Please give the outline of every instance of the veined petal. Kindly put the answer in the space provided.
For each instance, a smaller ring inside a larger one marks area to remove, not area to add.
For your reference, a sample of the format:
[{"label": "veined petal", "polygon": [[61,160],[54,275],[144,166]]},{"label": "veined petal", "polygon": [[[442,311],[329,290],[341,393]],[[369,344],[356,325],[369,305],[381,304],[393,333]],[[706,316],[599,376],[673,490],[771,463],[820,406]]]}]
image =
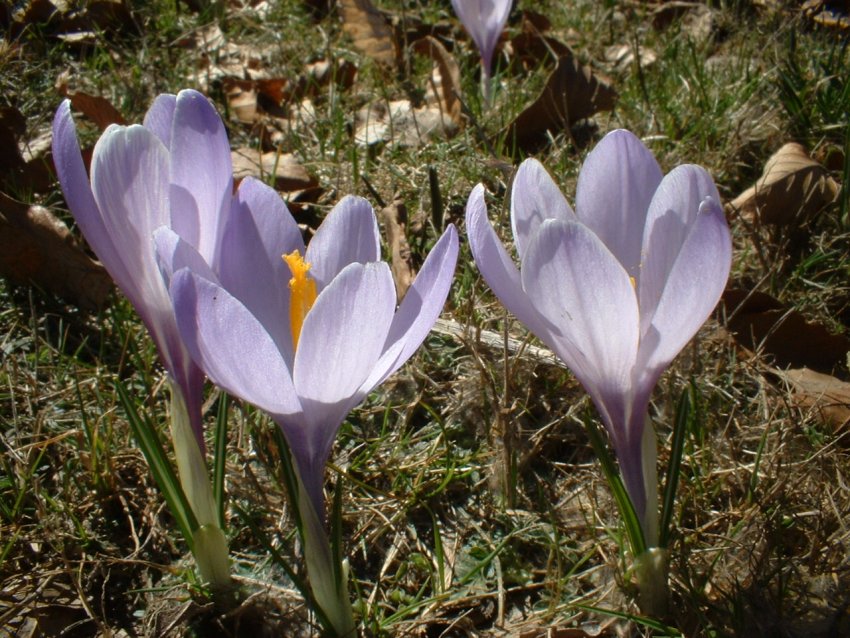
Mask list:
[{"label": "veined petal", "polygon": [[364,397],[359,390],[381,355],[394,314],[396,293],[389,267],[384,261],[366,264],[351,263],[319,294],[304,322],[294,363],[294,382],[308,424],[316,432],[316,449],[322,449],[333,441],[338,427],[349,410]]},{"label": "veined petal", "polygon": [[559,352],[593,398],[609,428],[624,427],[622,410],[625,398],[630,394],[631,372],[636,360],[639,336],[637,298],[629,277],[614,256],[592,231],[580,223],[548,219],[541,226],[531,243],[522,265],[522,283],[529,297],[539,312],[557,327],[571,349],[566,352]]},{"label": "veined petal", "polygon": [[512,3],[511,0],[452,0],[453,8],[467,31],[472,38],[479,50],[486,74],[489,76],[491,72],[492,58],[495,48],[508,17]]},{"label": "veined petal", "polygon": [[730,235],[723,211],[718,201],[707,197],[700,206],[698,215],[689,232],[670,271],[651,323],[641,340],[639,365],[635,370],[646,369],[653,385],[658,376],[693,336],[709,316],[716,305],[725,287],[731,267],[732,248]]},{"label": "veined petal", "polygon": [[664,177],[655,194],[650,205],[643,237],[642,261],[640,270],[639,295],[642,334],[648,329],[670,273],[697,218],[700,208],[706,197],[710,197],[716,202],[720,201],[718,192],[709,174],[703,168],[693,165],[681,165]]},{"label": "veined petal", "polygon": [[235,298],[220,286],[184,268],[174,274],[170,288],[177,324],[181,335],[194,360],[213,382],[232,394],[278,417],[298,414],[301,410],[289,371],[274,342],[256,318]]},{"label": "veined petal", "polygon": [[319,291],[328,284],[349,264],[374,262],[380,260],[380,245],[379,232],[376,217],[371,205],[363,198],[345,195],[327,215],[310,241],[304,259],[311,264],[310,274],[315,280]]},{"label": "veined petal", "polygon": [[450,224],[431,251],[393,318],[381,357],[360,389],[364,396],[391,375],[408,360],[424,340],[443,308],[453,279],[459,248],[456,228]]},{"label": "veined petal", "polygon": [[175,271],[186,268],[206,279],[213,282],[217,282],[218,278],[197,250],[168,227],[162,226],[154,231],[153,236],[157,263],[167,288]]},{"label": "veined petal", "polygon": [[[99,209],[104,213],[104,223],[112,244],[121,255],[128,272],[132,274],[123,290],[144,319],[150,320],[153,308],[170,311],[167,293],[155,260],[153,241],[153,230],[168,223],[168,188],[167,181],[168,159],[166,148],[149,130],[139,125],[121,127],[113,125],[106,130],[95,146],[92,162],[92,190]],[[151,330],[157,329],[157,325],[148,325]]]},{"label": "veined petal", "polygon": [[303,255],[304,245],[298,226],[278,193],[258,180],[247,178],[242,181],[234,198],[233,207],[222,237],[218,272],[222,285],[241,301],[265,328],[274,340],[291,370],[294,356],[289,318],[290,293],[288,285],[291,273],[281,256],[297,250]]},{"label": "veined petal", "polygon": [[653,196],[662,178],[661,170],[652,154],[635,135],[625,130],[615,130],[604,137],[587,157],[578,177],[576,201],[576,212],[579,220],[593,230],[620,262],[628,274],[638,280],[643,233],[648,209]]},{"label": "veined petal", "polygon": [[537,310],[523,289],[519,272],[495,232],[488,218],[483,185],[479,184],[474,188],[469,197],[466,208],[466,228],[472,254],[483,277],[495,295],[508,310],[533,333],[545,341],[552,328],[548,322]]},{"label": "veined petal", "polygon": [[206,97],[196,91],[184,90],[177,95],[172,126],[170,176],[171,226],[178,234],[195,247],[210,265],[216,264],[219,237],[230,208],[232,193],[232,163],[227,135],[220,117]]},{"label": "veined petal", "polygon": [[575,214],[560,190],[540,162],[532,158],[524,161],[518,169],[511,190],[511,224],[518,256],[522,259],[526,247],[542,222],[547,219],[575,220]]},{"label": "veined petal", "polygon": [[127,253],[115,244],[106,227],[100,210],[94,198],[79,146],[74,123],[70,108],[70,100],[65,99],[57,110],[53,123],[52,154],[58,177],[68,206],[87,241],[106,269],[123,291],[133,284],[124,259]]},{"label": "veined petal", "polygon": [[177,100],[177,96],[170,94],[161,94],[155,99],[144,118],[143,125],[156,135],[163,143],[166,148],[170,150],[174,116]]}]

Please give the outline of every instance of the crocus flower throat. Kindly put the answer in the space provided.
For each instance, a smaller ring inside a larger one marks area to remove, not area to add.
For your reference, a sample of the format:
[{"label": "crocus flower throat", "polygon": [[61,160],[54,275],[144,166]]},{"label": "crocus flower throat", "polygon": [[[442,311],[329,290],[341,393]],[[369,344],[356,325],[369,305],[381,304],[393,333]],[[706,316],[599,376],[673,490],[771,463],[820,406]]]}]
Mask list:
[{"label": "crocus flower throat", "polygon": [[300,334],[305,318],[315,302],[317,295],[315,280],[308,275],[311,264],[305,261],[297,249],[291,253],[282,255],[282,259],[286,262],[293,276],[289,281],[290,295],[290,321],[293,350],[297,349]]}]

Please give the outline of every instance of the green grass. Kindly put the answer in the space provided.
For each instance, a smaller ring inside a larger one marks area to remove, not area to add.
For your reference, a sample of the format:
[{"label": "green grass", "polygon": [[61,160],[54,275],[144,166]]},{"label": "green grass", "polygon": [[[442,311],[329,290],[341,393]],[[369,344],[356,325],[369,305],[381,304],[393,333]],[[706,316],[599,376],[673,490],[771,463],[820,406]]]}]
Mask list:
[{"label": "green grass", "polygon": [[[296,216],[313,227],[345,193],[406,203],[410,217],[409,240],[419,264],[446,222],[461,224],[462,252],[444,316],[469,329],[463,339],[433,333],[407,365],[352,412],[340,431],[327,476],[328,499],[340,485],[342,554],[349,559],[355,608],[369,637],[511,635],[548,628],[619,627],[659,636],[840,635],[848,629],[850,554],[847,437],[794,402],[761,361],[742,351],[713,319],[664,376],[653,397],[652,416],[659,436],[659,469],[666,467],[680,396],[690,396],[676,501],[669,512],[672,602],[670,615],[654,625],[638,617],[625,530],[582,425],[596,411],[565,369],[479,342],[476,331],[489,330],[538,345],[501,307],[478,274],[463,236],[463,208],[472,186],[484,182],[490,214],[504,239],[510,236],[506,201],[513,162],[495,139],[495,154],[480,138],[492,139],[541,89],[552,66],[521,70],[505,52],[497,59],[494,111],[481,112],[477,55],[455,21],[449,2],[379,1],[379,7],[426,24],[452,25],[469,119],[458,135],[413,147],[356,145],[353,115],[367,104],[423,96],[430,64],[406,51],[403,71],[385,71],[357,52],[334,13],[316,23],[301,2],[281,0],[263,18],[220,2],[199,14],[172,0],[131,3],[135,26],[119,33],[105,26],[82,48],[64,44],[47,25],[33,25],[0,55],[0,106],[16,107],[26,118],[28,138],[45,130],[61,98],[52,87],[58,74],[71,70],[75,88],[106,97],[133,123],[157,94],[206,83],[206,58],[186,39],[217,23],[229,42],[256,54],[268,76],[297,79],[307,61],[345,59],[359,67],[351,90],[321,88],[310,98],[317,117],[309,126],[269,122],[280,151],[294,154],[317,178],[325,193]],[[224,467],[225,515],[236,576],[248,596],[237,610],[213,610],[191,571],[191,557],[140,453],[115,388],[117,379],[166,440],[165,388],[154,348],[129,304],[117,296],[101,314],[89,316],[41,291],[0,282],[0,591],[0,625],[18,629],[48,601],[39,583],[49,582],[78,613],[75,636],[124,630],[131,635],[158,635],[184,608],[179,635],[248,635],[264,627],[281,635],[309,635],[315,624],[295,586],[305,575],[270,419],[251,407],[230,401]],[[644,137],[665,171],[685,161],[708,167],[725,199],[731,199],[758,178],[768,157],[787,141],[799,141],[846,186],[850,156],[848,47],[839,34],[812,26],[795,7],[763,12],[748,2],[709,2],[712,24],[708,37],[691,27],[687,16],[656,30],[648,3],[574,1],[518,5],[548,15],[552,36],[569,44],[582,62],[607,75],[621,96],[613,113],[599,113],[586,128],[594,141],[613,128],[626,127]],[[736,252],[731,285],[762,289],[838,333],[850,326],[847,186],[840,201],[819,215],[792,249],[771,244],[760,260],[749,229],[732,219]],[[589,149],[562,132],[537,153],[573,203],[578,170]],[[204,86],[227,123],[232,147],[269,145],[268,138],[231,117],[220,80]],[[607,46],[637,42],[658,59],[646,67],[615,68],[604,61]],[[0,189],[23,200],[47,205],[78,234],[58,190],[33,194],[2,183]],[[221,400],[211,388],[206,419],[210,446]],[[79,116],[82,141],[90,145],[99,133]],[[507,483],[499,481],[507,462],[517,467]],[[515,10],[507,35],[520,30],[519,11]],[[437,192],[443,215],[433,215]]]}]

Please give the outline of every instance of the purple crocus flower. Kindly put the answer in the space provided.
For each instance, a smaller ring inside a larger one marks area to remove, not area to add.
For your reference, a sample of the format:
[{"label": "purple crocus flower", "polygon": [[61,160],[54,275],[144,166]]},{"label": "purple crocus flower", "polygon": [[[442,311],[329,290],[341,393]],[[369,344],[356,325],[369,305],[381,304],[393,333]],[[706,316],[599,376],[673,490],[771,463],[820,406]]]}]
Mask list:
[{"label": "purple crocus flower", "polygon": [[476,186],[469,198],[465,215],[471,249],[483,277],[505,306],[567,364],[592,398],[611,437],[625,485],[641,522],[648,546],[657,545],[657,505],[648,498],[655,497],[654,440],[647,450],[644,437],[650,394],[663,371],[707,319],[723,291],[731,265],[731,240],[715,184],[702,167],[683,164],[664,176],[650,151],[630,131],[616,130],[607,135],[588,156],[578,178],[575,213],[546,171],[535,159],[526,160],[519,168],[512,189],[511,217],[514,240],[521,264],[519,271],[497,237],[487,217],[483,185]]},{"label": "purple crocus flower", "polygon": [[53,155],[59,180],[69,208],[92,249],[135,308],[152,337],[170,380],[172,398],[171,431],[180,480],[200,528],[193,533],[193,551],[203,578],[215,588],[226,587],[230,583],[226,541],[219,524],[205,460],[202,421],[203,375],[181,341],[168,291],[159,269],[154,248],[153,231],[162,226],[170,227],[212,267],[216,266],[223,228],[231,210],[233,179],[229,144],[222,121],[209,101],[197,91],[185,90],[176,95],[159,95],[147,113],[143,125],[109,126],[98,141],[92,155],[90,179],[85,170],[68,99],[60,105],[53,123]]},{"label": "purple crocus flower", "polygon": [[59,180],[68,205],[86,240],[126,297],[130,300],[153,338],[163,365],[182,393],[199,447],[204,448],[201,420],[203,375],[180,340],[168,292],[157,265],[152,234],[158,226],[170,226],[199,252],[207,262],[214,265],[222,228],[230,210],[233,179],[229,144],[222,121],[208,100],[197,91],[185,90],[176,95],[160,95],[151,106],[142,125],[108,127],[94,147],[89,180],[80,150],[68,99],[61,104],[53,122],[53,155]]},{"label": "purple crocus flower", "polygon": [[303,497],[296,503],[305,525],[305,551],[312,590],[339,635],[349,635],[354,628],[344,583],[333,582],[334,569],[324,527],[323,472],[339,427],[347,415],[369,392],[399,368],[418,348],[440,314],[449,290],[458,253],[457,231],[451,225],[433,248],[398,308],[390,267],[380,259],[379,233],[374,211],[366,200],[348,195],[331,210],[306,248],[296,223],[277,194],[257,181],[242,182],[222,247],[217,279],[190,248],[169,228],[157,232],[156,240],[166,273],[172,272],[170,289],[179,329],[192,355],[210,379],[230,393],[266,411],[282,429],[289,444]]},{"label": "purple crocus flower", "polygon": [[507,21],[512,4],[512,0],[452,0],[452,5],[456,14],[475,43],[480,53],[483,74],[482,83],[485,93],[485,98],[489,103],[490,80],[492,69],[492,60],[498,41]]}]

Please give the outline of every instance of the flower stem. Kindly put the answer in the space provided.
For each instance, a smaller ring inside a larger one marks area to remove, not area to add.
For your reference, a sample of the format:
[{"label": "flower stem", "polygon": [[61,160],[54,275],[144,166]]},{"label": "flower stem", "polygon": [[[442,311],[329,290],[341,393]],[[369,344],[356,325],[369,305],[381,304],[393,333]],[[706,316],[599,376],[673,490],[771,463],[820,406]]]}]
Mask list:
[{"label": "flower stem", "polygon": [[171,433],[179,477],[181,485],[199,526],[193,533],[193,553],[202,579],[216,592],[228,590],[232,587],[230,572],[227,540],[220,526],[207,465],[199,447],[192,428],[185,399],[177,384],[172,381],[170,385],[171,395]]},{"label": "flower stem", "polygon": [[638,597],[638,604],[642,613],[650,617],[658,619],[663,618],[667,615],[669,598],[668,574],[669,570],[669,553],[667,549],[656,547],[650,547],[635,559],[634,568],[639,590]]}]

